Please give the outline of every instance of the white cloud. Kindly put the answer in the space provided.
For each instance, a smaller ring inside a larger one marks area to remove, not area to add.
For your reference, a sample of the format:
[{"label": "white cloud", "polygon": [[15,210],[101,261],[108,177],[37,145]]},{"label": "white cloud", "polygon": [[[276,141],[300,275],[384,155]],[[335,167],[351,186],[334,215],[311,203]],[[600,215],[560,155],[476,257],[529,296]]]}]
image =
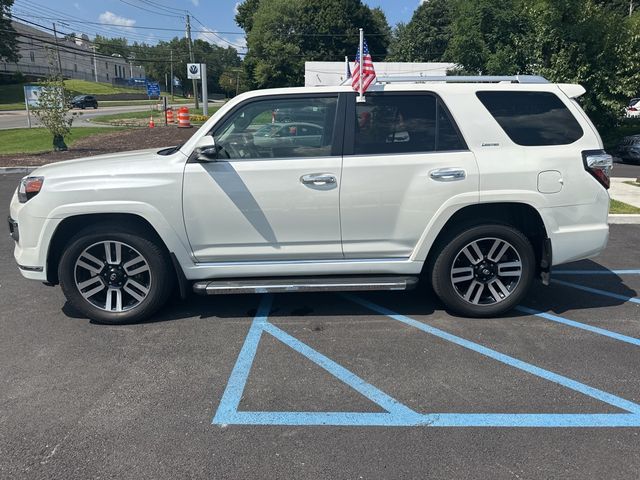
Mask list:
[{"label": "white cloud", "polygon": [[109,11],[105,11],[98,16],[100,23],[109,25],[113,25],[125,27],[131,27],[135,25],[136,20],[131,19],[120,16],[113,13]]},{"label": "white cloud", "polygon": [[235,3],[233,11],[234,11],[234,15],[237,15],[238,13],[238,7],[240,6],[241,2],[239,1]]},{"label": "white cloud", "polygon": [[191,0],[192,4],[197,7],[199,6],[200,0]]},{"label": "white cloud", "polygon": [[242,53],[246,48],[246,38],[243,36],[234,36],[232,40],[224,36],[211,29],[205,27],[202,31],[198,33],[197,38],[225,48],[230,46]]}]

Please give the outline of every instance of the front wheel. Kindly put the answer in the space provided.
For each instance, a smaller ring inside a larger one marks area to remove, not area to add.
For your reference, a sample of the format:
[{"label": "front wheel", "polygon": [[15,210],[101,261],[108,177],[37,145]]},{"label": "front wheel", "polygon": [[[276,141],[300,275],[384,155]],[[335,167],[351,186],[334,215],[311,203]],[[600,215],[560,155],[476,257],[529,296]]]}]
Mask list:
[{"label": "front wheel", "polygon": [[530,241],[518,230],[509,226],[496,224],[473,227],[457,235],[438,252],[432,271],[432,284],[435,292],[447,307],[458,314],[471,317],[484,317],[500,315],[516,306],[527,292],[535,276],[535,254]]},{"label": "front wheel", "polygon": [[167,256],[161,247],[141,233],[120,230],[106,226],[84,230],[73,237],[62,255],[58,270],[61,287],[70,304],[89,318],[99,323],[112,324],[131,323],[147,319],[163,305],[169,296],[173,282],[173,273]]}]

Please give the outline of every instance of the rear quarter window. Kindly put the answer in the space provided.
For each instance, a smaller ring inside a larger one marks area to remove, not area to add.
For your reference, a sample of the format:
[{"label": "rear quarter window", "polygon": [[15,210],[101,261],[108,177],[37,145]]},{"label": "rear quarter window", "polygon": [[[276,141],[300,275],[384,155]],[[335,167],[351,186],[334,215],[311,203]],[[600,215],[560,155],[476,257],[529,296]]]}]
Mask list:
[{"label": "rear quarter window", "polygon": [[572,114],[564,104],[555,94],[548,92],[518,92],[496,91],[482,91],[475,94],[513,142],[519,145],[528,146],[565,145],[575,142],[583,136],[583,131],[580,125]]}]

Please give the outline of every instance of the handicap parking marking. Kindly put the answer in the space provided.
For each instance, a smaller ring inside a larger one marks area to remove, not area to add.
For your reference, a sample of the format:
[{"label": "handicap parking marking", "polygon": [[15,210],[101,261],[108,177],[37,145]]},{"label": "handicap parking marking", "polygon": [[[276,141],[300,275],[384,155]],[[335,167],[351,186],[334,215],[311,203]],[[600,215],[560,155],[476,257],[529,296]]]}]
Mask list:
[{"label": "handicap parking marking", "polygon": [[640,270],[629,269],[625,270],[621,270],[553,270],[551,275],[616,275],[640,275]]},{"label": "handicap parking marking", "polygon": [[599,295],[621,300],[632,303],[640,304],[640,298],[636,297],[630,297],[595,288],[589,287],[571,282],[569,282],[562,280],[552,279],[551,283],[557,284]]},{"label": "handicap parking marking", "polygon": [[608,337],[634,345],[640,346],[640,339],[632,337],[601,328],[592,326],[588,324],[582,323],[559,316],[533,309],[521,305],[514,308],[515,310],[569,326],[587,331]]},{"label": "handicap parking marking", "polygon": [[[369,426],[408,427],[427,426],[450,427],[640,427],[640,405],[617,396],[501,353],[484,346],[438,329],[354,295],[341,294],[346,298],[368,309],[447,341],[471,350],[510,366],[558,384],[630,413],[566,414],[525,413],[418,413],[314,349],[269,322],[268,318],[272,303],[272,295],[264,295],[233,369],[212,423],[220,425],[279,425],[302,426],[322,425],[329,426]],[[296,412],[237,411],[256,353],[263,332],[266,332],[308,359],[385,410],[385,413],[357,412]]]}]

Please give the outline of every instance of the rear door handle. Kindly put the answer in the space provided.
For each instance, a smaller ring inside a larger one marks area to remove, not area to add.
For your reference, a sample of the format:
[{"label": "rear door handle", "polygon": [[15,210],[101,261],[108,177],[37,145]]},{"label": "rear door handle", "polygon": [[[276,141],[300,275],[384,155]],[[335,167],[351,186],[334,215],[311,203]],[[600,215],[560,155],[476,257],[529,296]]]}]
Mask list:
[{"label": "rear door handle", "polygon": [[439,168],[441,169],[432,170],[429,175],[431,179],[438,181],[445,182],[453,181],[462,180],[466,178],[466,170],[459,168]]},{"label": "rear door handle", "polygon": [[318,173],[316,174],[310,174],[304,175],[299,179],[303,184],[320,186],[325,185],[329,185],[336,184],[337,180],[335,176],[331,174],[327,173]]}]

